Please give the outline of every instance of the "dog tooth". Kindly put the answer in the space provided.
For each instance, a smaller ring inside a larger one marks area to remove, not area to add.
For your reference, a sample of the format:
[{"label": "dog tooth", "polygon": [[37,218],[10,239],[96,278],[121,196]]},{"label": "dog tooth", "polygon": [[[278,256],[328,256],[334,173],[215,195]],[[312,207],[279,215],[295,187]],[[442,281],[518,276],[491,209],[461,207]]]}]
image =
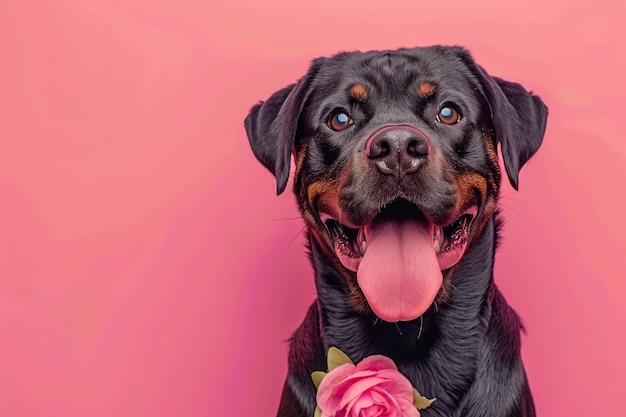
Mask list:
[{"label": "dog tooth", "polygon": [[367,249],[368,243],[367,245],[367,241],[363,240],[361,244],[361,255],[364,255]]},{"label": "dog tooth", "polygon": [[434,248],[437,253],[440,249],[443,242],[443,238],[442,233],[443,235],[443,229],[439,226],[435,226],[434,230],[433,237]]},{"label": "dog tooth", "polygon": [[366,240],[365,232],[364,231],[364,227],[361,227],[358,232],[357,237],[357,241],[361,242]]}]

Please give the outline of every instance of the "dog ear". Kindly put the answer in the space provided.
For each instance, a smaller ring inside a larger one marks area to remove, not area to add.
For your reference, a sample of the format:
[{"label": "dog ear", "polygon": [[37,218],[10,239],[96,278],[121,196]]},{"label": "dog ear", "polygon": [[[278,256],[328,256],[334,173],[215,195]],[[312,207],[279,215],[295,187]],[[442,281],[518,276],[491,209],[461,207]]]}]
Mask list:
[{"label": "dog ear", "polygon": [[499,78],[489,76],[484,69],[479,67],[482,72],[496,136],[500,142],[506,171],[512,185],[517,191],[518,187],[518,175],[521,168],[538,150],[543,140],[547,121],[548,109],[541,99],[528,91],[518,83],[509,82]]},{"label": "dog ear", "polygon": [[478,78],[489,106],[496,138],[500,142],[505,166],[509,180],[514,188],[518,190],[518,175],[521,168],[538,150],[543,140],[547,122],[548,108],[539,97],[534,95],[519,84],[491,76],[480,66],[475,64],[468,52],[462,49],[460,57]]},{"label": "dog ear", "polygon": [[296,83],[286,87],[276,92],[266,101],[253,106],[244,123],[250,145],[255,156],[276,178],[277,184],[277,194],[281,194],[284,190],[288,181],[292,151],[297,133],[299,118],[309,94],[312,82],[322,64],[322,59],[316,59],[312,64],[307,74]]}]

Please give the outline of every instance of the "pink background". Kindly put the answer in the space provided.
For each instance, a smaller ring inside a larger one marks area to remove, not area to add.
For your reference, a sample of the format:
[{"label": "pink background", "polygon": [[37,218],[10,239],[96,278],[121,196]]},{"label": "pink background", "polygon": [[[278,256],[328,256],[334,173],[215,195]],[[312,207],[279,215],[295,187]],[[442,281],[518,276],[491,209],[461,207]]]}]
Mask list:
[{"label": "pink background", "polygon": [[286,368],[286,340],[302,319],[314,295],[312,275],[303,250],[302,226],[289,193],[275,198],[273,178],[256,162],[248,148],[242,122],[252,104],[301,76],[313,57],[339,51],[448,43],[465,45],[492,74],[520,82],[543,97],[551,111],[545,145],[521,173],[521,192],[506,187],[501,205],[507,221],[497,261],[497,282],[526,323],[523,354],[540,416],[618,416],[623,408],[626,340],[626,223],[624,216],[626,167],[624,14],[615,1],[527,0],[514,5],[501,1],[379,2],[321,0],[305,4],[283,0],[262,1],[136,0],[5,1],[0,7],[0,364],[0,416],[269,416],[275,413]]}]

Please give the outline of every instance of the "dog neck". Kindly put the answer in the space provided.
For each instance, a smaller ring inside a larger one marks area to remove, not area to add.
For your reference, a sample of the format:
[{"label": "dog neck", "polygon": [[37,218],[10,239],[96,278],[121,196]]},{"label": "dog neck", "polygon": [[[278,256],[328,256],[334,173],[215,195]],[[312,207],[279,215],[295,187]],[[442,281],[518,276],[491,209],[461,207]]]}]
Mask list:
[{"label": "dog neck", "polygon": [[350,295],[344,278],[332,267],[332,263],[313,236],[310,236],[311,253],[315,271],[322,342],[326,350],[332,346],[338,347],[356,361],[373,354],[382,354],[390,357],[398,363],[420,363],[422,358],[440,354],[442,359],[449,356],[455,360],[470,355],[473,349],[478,349],[479,343],[470,344],[484,335],[490,312],[488,300],[493,284],[493,261],[498,224],[495,214],[486,225],[479,239],[453,273],[449,302],[444,305],[433,304],[422,317],[409,322],[389,323],[378,319],[371,313],[367,314],[355,312],[348,300]]}]

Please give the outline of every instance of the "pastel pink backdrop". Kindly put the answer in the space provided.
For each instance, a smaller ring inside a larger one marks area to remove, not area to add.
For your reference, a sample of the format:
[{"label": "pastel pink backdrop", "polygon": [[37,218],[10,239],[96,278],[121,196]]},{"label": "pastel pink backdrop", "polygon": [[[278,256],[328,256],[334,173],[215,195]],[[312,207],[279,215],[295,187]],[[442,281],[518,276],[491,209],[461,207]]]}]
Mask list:
[{"label": "pastel pink backdrop", "polygon": [[241,124],[250,106],[303,75],[311,58],[343,50],[391,48],[439,43],[465,45],[491,73],[523,84],[543,97],[551,111],[544,147],[522,171],[520,193],[505,187],[502,208],[507,222],[497,260],[497,282],[523,318],[528,331],[523,340],[523,354],[540,416],[619,415],[623,406],[626,299],[626,223],[623,218],[626,147],[624,121],[624,9],[609,0],[504,2],[330,1],[303,3],[285,0],[216,2],[184,0],[5,1],[0,8],[0,389],[0,416],[274,416],[286,368],[286,340],[298,325],[314,295],[312,276],[303,248],[302,226],[289,193],[276,198],[273,178],[253,159]]}]

